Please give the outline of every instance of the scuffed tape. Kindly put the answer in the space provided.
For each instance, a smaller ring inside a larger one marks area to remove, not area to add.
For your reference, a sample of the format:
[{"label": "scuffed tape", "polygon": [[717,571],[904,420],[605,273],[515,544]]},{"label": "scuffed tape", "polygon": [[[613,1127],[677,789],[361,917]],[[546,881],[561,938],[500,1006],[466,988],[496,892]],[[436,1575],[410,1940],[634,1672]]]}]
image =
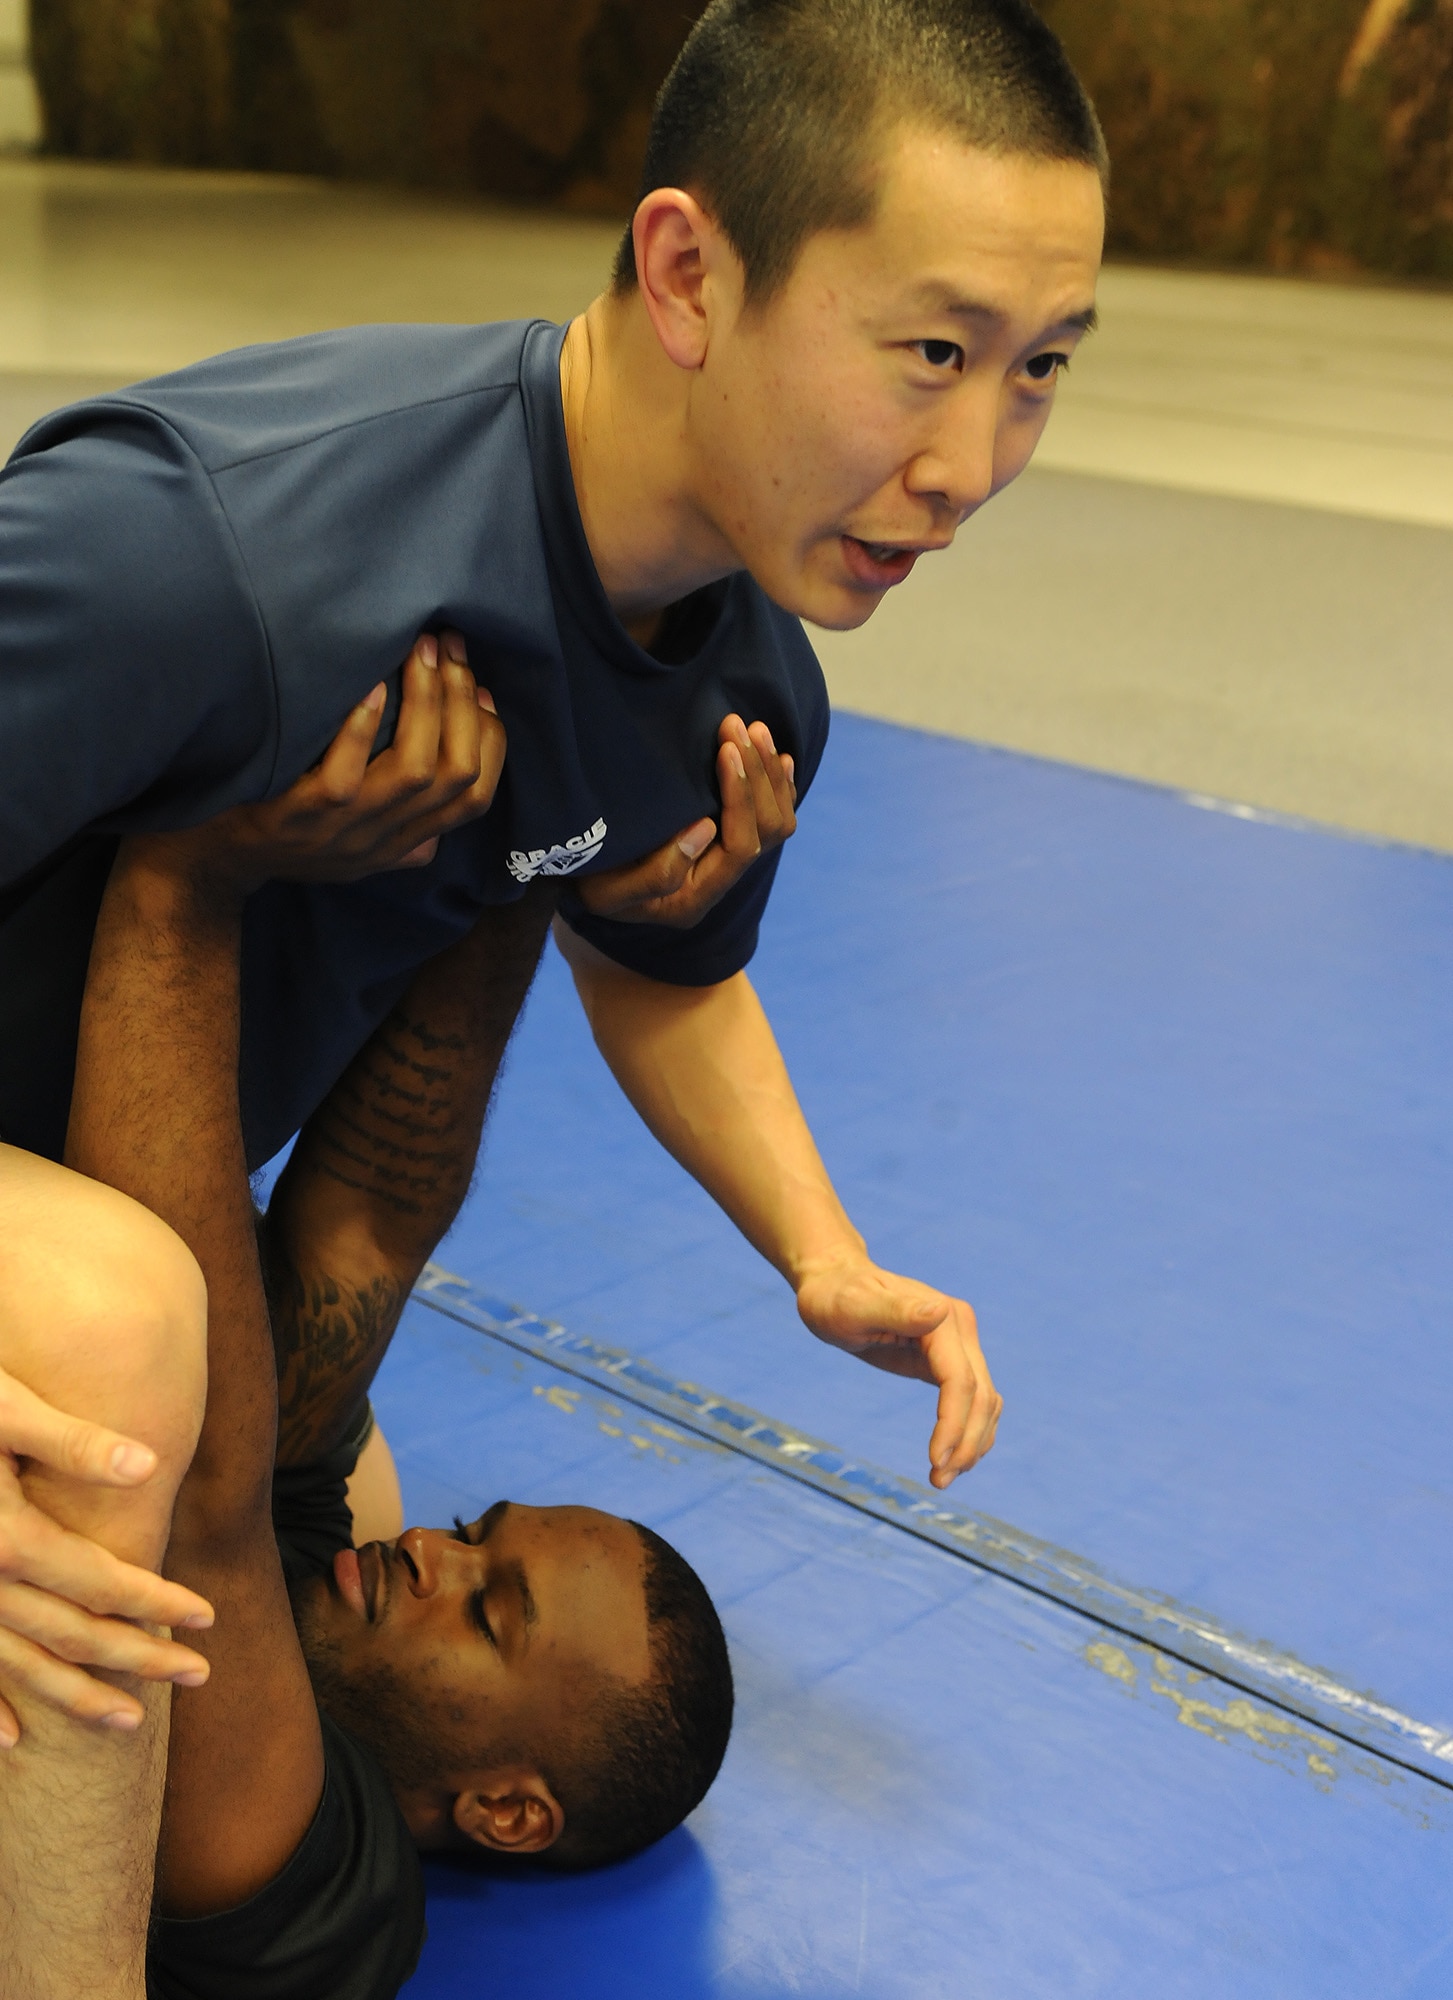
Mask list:
[{"label": "scuffed tape", "polygon": [[428,1264],[414,1293],[417,1300],[445,1315],[731,1449],[1106,1626],[1277,1704],[1286,1710],[1453,1790],[1453,1730],[1416,1720],[1266,1642],[1241,1636],[1173,1598],[1112,1579],[1091,1562],[983,1514],[947,1507],[932,1489],[847,1455],[832,1446],[692,1383],[677,1380],[640,1357],[609,1347],[490,1296],[439,1265]]}]

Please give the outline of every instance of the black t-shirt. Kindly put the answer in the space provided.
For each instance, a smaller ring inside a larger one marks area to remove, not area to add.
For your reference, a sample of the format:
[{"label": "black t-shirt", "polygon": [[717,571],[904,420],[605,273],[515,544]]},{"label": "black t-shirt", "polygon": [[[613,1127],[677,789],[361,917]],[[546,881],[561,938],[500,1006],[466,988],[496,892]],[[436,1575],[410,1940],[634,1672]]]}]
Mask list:
[{"label": "black t-shirt", "polygon": [[[696,817],[719,812],[714,770],[718,724],[730,710],[767,722],[806,792],[825,746],[829,715],[822,674],[800,625],[740,572],[677,606],[656,655],[637,647],[610,610],[575,504],[559,387],[560,327],[522,321],[489,327],[367,327],[233,353],[43,419],[0,474],[0,749],[0,1135],[45,1154],[62,1149],[88,941],[116,833],[183,825],[283,789],[318,757],[352,705],[397,670],[419,630],[458,627],[509,731],[508,759],[493,811],[445,840],[429,868],[339,886],[272,884],[251,900],[244,925],[242,1099],[249,1162],[266,1160],[308,1116],[419,967],[537,874],[575,875],[643,857]],[[749,961],[779,856],[771,855],[692,931],[594,921],[567,895],[565,917],[610,957],[665,981],[706,985]]]},{"label": "black t-shirt", "polygon": [[[391,2000],[415,1967],[424,1936],[424,1887],[418,1856],[383,1773],[361,1745],[320,1712],[325,1760],[324,1790],[312,1826],[282,1872],[243,1906],[200,1919],[163,1919],[154,1927],[148,1970],[150,2000]],[[368,1429],[361,1425],[331,1458],[305,1471],[279,1475],[274,1486],[274,1521],[288,1579],[322,1573],[352,1535],[344,1488]]]}]

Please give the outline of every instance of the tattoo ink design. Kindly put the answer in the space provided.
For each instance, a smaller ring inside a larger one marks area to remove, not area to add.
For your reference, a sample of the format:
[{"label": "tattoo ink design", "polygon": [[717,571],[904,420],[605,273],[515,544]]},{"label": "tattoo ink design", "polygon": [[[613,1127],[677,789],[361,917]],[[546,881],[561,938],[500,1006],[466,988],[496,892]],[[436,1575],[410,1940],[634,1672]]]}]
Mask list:
[{"label": "tattoo ink design", "polygon": [[538,966],[559,886],[540,883],[515,904],[484,912],[470,935],[422,970],[403,999],[366,1044],[302,1132],[262,1231],[279,1378],[279,1464],[304,1464],[332,1447],[360,1401],[388,1347],[414,1279],[453,1221],[474,1174],[483,1124],[507,1045]]},{"label": "tattoo ink design", "polygon": [[[279,1462],[305,1463],[331,1449],[341,1425],[362,1398],[397,1324],[407,1294],[383,1275],[361,1288],[321,1275],[312,1275],[307,1282],[290,1272],[285,1296],[274,1295],[274,1335],[279,1361]],[[349,1385],[356,1381],[356,1394],[349,1395]]]}]

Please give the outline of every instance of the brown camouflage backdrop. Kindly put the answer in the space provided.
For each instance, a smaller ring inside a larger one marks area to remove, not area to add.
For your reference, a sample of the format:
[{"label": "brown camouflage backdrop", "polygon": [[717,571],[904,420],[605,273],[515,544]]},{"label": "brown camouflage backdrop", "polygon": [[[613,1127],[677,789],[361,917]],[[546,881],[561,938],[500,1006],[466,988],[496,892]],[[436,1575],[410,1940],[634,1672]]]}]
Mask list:
[{"label": "brown camouflage backdrop", "polygon": [[[318,172],[485,193],[609,214],[630,208],[651,100],[694,16],[691,0],[232,0],[33,0],[33,47],[50,151],[91,157]],[[1099,105],[1115,160],[1112,242],[1120,253],[1238,265],[1453,278],[1453,0],[1043,0]]]}]

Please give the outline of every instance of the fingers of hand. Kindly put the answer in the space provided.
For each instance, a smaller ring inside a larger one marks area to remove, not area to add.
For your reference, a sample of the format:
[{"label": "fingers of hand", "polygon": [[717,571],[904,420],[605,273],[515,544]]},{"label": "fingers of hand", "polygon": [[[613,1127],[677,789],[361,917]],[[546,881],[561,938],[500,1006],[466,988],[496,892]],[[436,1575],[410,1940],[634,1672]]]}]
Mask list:
[{"label": "fingers of hand", "polygon": [[142,1568],[123,1562],[85,1537],[62,1529],[39,1509],[23,1502],[18,1506],[7,1505],[0,1519],[0,1579],[37,1586],[95,1613],[191,1629],[205,1629],[214,1622],[210,1605],[195,1593]]},{"label": "fingers of hand", "polygon": [[440,664],[444,701],[437,764],[432,775],[431,790],[468,791],[476,784],[481,772],[481,741],[487,717],[479,702],[475,680],[469,669],[463,640],[457,634],[445,633],[443,640],[443,658]]},{"label": "fingers of hand", "polygon": [[[406,672],[407,732],[403,708],[395,746],[376,761],[369,778],[380,811],[373,851],[374,865],[419,866],[432,856],[420,852],[426,844],[490,809],[506,756],[506,734],[488,691],[478,689],[468,666],[466,644],[459,633],[445,632],[434,651],[435,667],[428,669],[430,649],[421,638]],[[438,690],[437,731],[431,742],[428,697]]]},{"label": "fingers of hand", "polygon": [[123,1619],[94,1615],[55,1595],[22,1583],[0,1583],[0,1625],[40,1646],[59,1659],[75,1665],[135,1674],[146,1679],[200,1687],[208,1677],[209,1667],[203,1656],[173,1641],[149,1633]]},{"label": "fingers of hand", "polygon": [[642,862],[582,879],[578,891],[586,908],[597,915],[689,928],[716,904],[764,850],[777,846],[795,830],[795,794],[790,763],[779,756],[767,724],[754,723],[749,730],[738,715],[730,715],[720,725],[716,771],[722,802],[719,840],[715,823],[704,817]]},{"label": "fingers of hand", "polygon": [[135,1486],[150,1477],[156,1466],[156,1456],[148,1447],[95,1424],[68,1416],[52,1407],[15,1379],[0,1375],[0,1441],[9,1450],[82,1480],[106,1485]]},{"label": "fingers of hand", "polygon": [[[61,1660],[30,1640],[0,1626],[0,1670],[7,1690],[13,1694],[22,1692],[79,1722],[134,1731],[144,1718],[140,1702],[107,1684],[94,1679],[82,1669]],[[0,1747],[12,1748],[19,1731],[6,1742],[0,1735]]]},{"label": "fingers of hand", "polygon": [[438,761],[445,704],[445,683],[440,668],[438,643],[433,634],[424,633],[416,641],[403,670],[401,703],[392,746],[374,764],[369,776],[376,787],[386,779],[393,798],[402,800],[426,790],[433,780]]},{"label": "fingers of hand", "polygon": [[757,772],[749,766],[760,839],[765,849],[779,845],[795,831],[795,794],[768,726],[762,722],[755,722],[748,733],[757,761]]},{"label": "fingers of hand", "polygon": [[939,1390],[938,1412],[930,1444],[931,1482],[942,1489],[991,1449],[1002,1407],[979,1346],[974,1315],[967,1303],[869,1265],[827,1270],[806,1281],[799,1293],[799,1308],[806,1323],[822,1337],[884,1371],[937,1383]]},{"label": "fingers of hand", "polygon": [[737,715],[727,716],[719,731],[718,779],[723,801],[723,845],[734,855],[749,861],[783,843],[795,830],[795,791],[790,773],[785,769],[768,725],[758,720],[748,728]]},{"label": "fingers of hand", "polygon": [[343,805],[352,801],[364,781],[386,701],[387,689],[381,682],[350,713],[315,771],[307,774],[277,802],[295,798],[299,804]]},{"label": "fingers of hand", "polygon": [[447,767],[442,763],[433,785],[422,795],[411,794],[383,822],[374,842],[375,865],[403,868],[424,866],[433,859],[440,837],[490,811],[505,759],[506,742],[504,728],[493,712],[475,706],[472,733],[472,772],[458,764]]},{"label": "fingers of hand", "polygon": [[940,1489],[981,1460],[992,1447],[1003,1406],[970,1325],[966,1330],[957,1313],[925,1339],[924,1346],[940,1388],[937,1418],[930,1444],[931,1482]]},{"label": "fingers of hand", "polygon": [[578,887],[583,903],[594,914],[606,916],[632,916],[645,907],[675,896],[691,874],[694,863],[677,838],[670,841],[642,861],[584,878]]},{"label": "fingers of hand", "polygon": [[498,716],[487,690],[475,688],[473,779],[458,804],[463,817],[472,818],[489,809],[493,801],[507,753],[507,737],[504,725]]},{"label": "fingers of hand", "polygon": [[[722,739],[718,751],[716,771],[722,804],[721,825],[721,848],[740,874],[762,851],[751,772],[753,766],[760,768],[760,759],[738,718],[732,717],[722,724]],[[728,734],[731,723],[736,723],[740,735]]]}]

